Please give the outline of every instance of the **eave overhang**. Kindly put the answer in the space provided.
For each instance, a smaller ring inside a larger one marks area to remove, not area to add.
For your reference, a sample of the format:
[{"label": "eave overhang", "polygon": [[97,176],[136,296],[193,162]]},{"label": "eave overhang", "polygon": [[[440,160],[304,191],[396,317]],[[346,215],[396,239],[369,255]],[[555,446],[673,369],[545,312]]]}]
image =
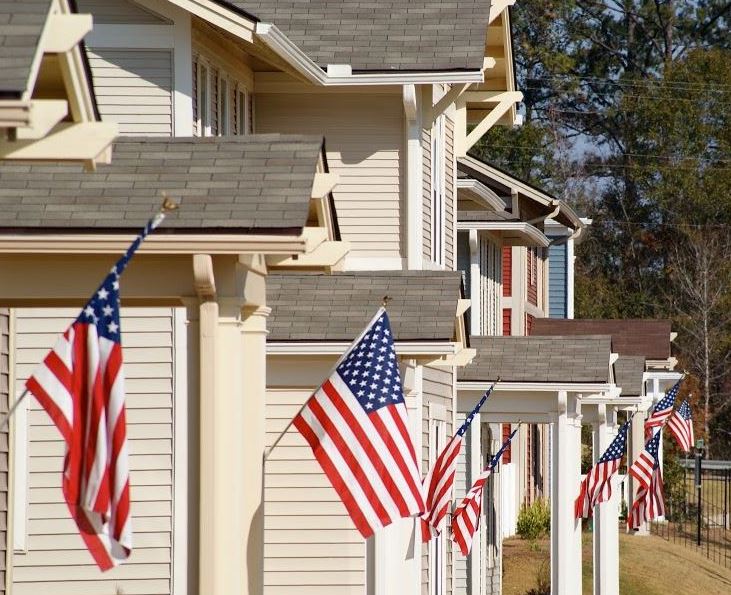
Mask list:
[{"label": "eave overhang", "polygon": [[0,100],[0,128],[5,130],[0,139],[0,159],[12,159],[83,162],[90,170],[98,163],[108,163],[111,156],[110,146],[117,133],[117,124],[97,122],[97,111],[83,53],[82,39],[92,28],[92,16],[72,13],[68,0],[53,0],[36,51],[25,90],[20,97]]},{"label": "eave overhang", "polygon": [[457,231],[467,231],[471,230],[482,231],[488,231],[493,233],[501,238],[504,245],[517,246],[525,246],[548,247],[550,244],[550,239],[537,228],[527,222],[517,221],[458,221],[457,226]]},{"label": "eave overhang", "polygon": [[[486,69],[484,81],[470,86],[464,90],[456,101],[456,122],[455,147],[458,157],[466,156],[469,150],[495,125],[512,126],[519,125],[521,120],[517,113],[517,107],[524,95],[516,88],[509,7],[515,2],[512,0],[492,1],[490,9],[490,18],[486,38],[485,52],[486,60],[491,60],[491,67]],[[468,132],[468,125],[473,128]]]},{"label": "eave overhang", "polygon": [[460,198],[464,197],[469,199],[486,209],[497,212],[501,212],[505,210],[506,205],[505,201],[501,198],[491,189],[479,181],[472,178],[461,178],[457,180],[458,194]]},{"label": "eave overhang", "polygon": [[[552,382],[510,382],[500,381],[494,391],[517,392],[552,392],[565,391],[591,394],[608,393],[613,389],[614,385],[608,383],[564,382],[566,383]],[[496,378],[487,378],[483,380],[457,381],[457,391],[484,391],[486,385],[496,381]]]}]

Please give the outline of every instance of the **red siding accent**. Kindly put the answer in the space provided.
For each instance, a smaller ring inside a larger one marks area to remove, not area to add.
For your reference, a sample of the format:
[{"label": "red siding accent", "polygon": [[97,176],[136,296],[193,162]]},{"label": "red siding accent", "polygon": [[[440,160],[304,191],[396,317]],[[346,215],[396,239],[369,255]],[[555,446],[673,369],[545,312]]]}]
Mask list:
[{"label": "red siding accent", "polygon": [[512,281],[512,246],[503,246],[502,253],[502,274],[503,296],[506,297],[511,297]]},{"label": "red siding accent", "polygon": [[[511,433],[511,424],[502,424],[502,442],[504,443],[509,437]],[[501,462],[506,464],[511,463],[511,445],[509,445],[503,454]]]},{"label": "red siding accent", "polygon": [[534,316],[530,314],[526,314],[525,321],[525,335],[529,337],[532,333],[535,317]]},{"label": "red siding accent", "polygon": [[537,306],[537,257],[536,248],[531,247],[527,249],[527,298],[529,303]]},{"label": "red siding accent", "polygon": [[511,309],[507,308],[503,310],[503,336],[511,336]]}]

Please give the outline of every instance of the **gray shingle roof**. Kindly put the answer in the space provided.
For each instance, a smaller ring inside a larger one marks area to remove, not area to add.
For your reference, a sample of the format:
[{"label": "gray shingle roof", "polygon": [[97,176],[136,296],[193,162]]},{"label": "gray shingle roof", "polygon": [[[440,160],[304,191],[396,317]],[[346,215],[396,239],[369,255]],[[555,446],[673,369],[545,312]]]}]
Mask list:
[{"label": "gray shingle roof", "polygon": [[273,274],[269,276],[267,286],[267,299],[272,311],[268,321],[269,341],[351,341],[356,338],[380,306],[385,295],[393,298],[387,305],[396,341],[450,341],[454,338],[457,301],[460,297],[461,275],[457,272],[409,271],[362,272],[358,271],[327,274]]},{"label": "gray shingle roof", "polygon": [[471,346],[477,350],[477,354],[472,363],[458,370],[458,381],[495,381],[499,375],[504,382],[520,382],[605,383],[609,381],[609,365],[611,337],[605,336],[560,337],[471,337]]},{"label": "gray shingle roof", "polygon": [[18,98],[26,91],[30,77],[32,63],[36,54],[41,34],[51,7],[51,0],[0,0],[0,97],[7,97]]},{"label": "gray shingle roof", "polygon": [[621,396],[639,396],[642,392],[642,379],[645,368],[645,360],[644,356],[620,356],[614,364],[615,384],[622,388]]},{"label": "gray shingle roof", "polygon": [[180,203],[180,209],[168,217],[162,230],[237,232],[298,234],[306,222],[316,167],[323,150],[323,138],[272,134],[221,138],[122,138],[115,143],[111,165],[99,165],[97,172],[84,172],[81,166],[43,163],[0,162],[0,230],[50,231],[123,230],[140,227],[159,206],[163,190]]},{"label": "gray shingle roof", "polygon": [[317,64],[324,68],[329,64],[350,64],[354,71],[425,71],[478,70],[482,69],[490,5],[490,0],[376,0],[368,2],[325,0],[229,0],[228,3],[276,26]]}]

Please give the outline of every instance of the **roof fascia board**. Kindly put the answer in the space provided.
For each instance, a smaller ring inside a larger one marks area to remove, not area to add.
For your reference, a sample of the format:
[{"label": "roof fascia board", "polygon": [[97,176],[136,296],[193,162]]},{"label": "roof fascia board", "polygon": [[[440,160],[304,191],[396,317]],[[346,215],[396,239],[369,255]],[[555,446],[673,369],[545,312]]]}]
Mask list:
[{"label": "roof fascia board", "polygon": [[77,44],[81,42],[85,35],[92,30],[92,14],[52,14],[49,18],[47,24],[48,31],[45,37],[43,48],[44,52],[53,53],[63,53],[71,51]]},{"label": "roof fascia board", "polygon": [[504,11],[509,7],[515,4],[516,0],[492,0],[490,7],[489,18],[489,23],[491,23]]},{"label": "roof fascia board", "polygon": [[542,247],[548,247],[551,241],[537,228],[525,222],[488,222],[458,221],[457,226],[457,231],[467,231],[471,230],[496,232],[509,231],[517,232],[531,242],[536,242],[529,245]]},{"label": "roof fascia board", "polygon": [[474,83],[480,83],[484,81],[483,71],[426,72],[370,73],[358,73],[345,76],[331,76],[321,68],[273,24],[260,22],[256,24],[256,35],[266,45],[291,65],[308,80],[314,84],[325,86],[416,84],[449,83],[455,84]]},{"label": "roof fascia board", "polygon": [[481,204],[486,208],[490,210],[499,212],[505,210],[506,206],[505,201],[498,196],[495,192],[478,180],[471,178],[466,179],[457,179],[457,186],[458,190],[466,190],[476,196]]},{"label": "roof fascia board", "polygon": [[[475,159],[472,157],[469,156],[461,158],[467,166],[479,171],[485,175],[494,179],[503,185],[545,206],[552,206],[557,199],[485,163]],[[585,224],[572,207],[563,201],[559,200],[560,205],[560,209],[575,225],[575,229],[584,228]]]},{"label": "roof fascia board", "polygon": [[[496,391],[514,392],[555,392],[564,390],[574,392],[591,392],[596,393],[609,392],[613,385],[606,383],[572,383],[566,382],[562,383],[558,382],[512,382],[500,381],[495,388]],[[492,380],[484,380],[482,381],[457,381],[457,389],[464,391],[484,391],[485,383]]]},{"label": "roof fascia board", "polygon": [[249,18],[229,8],[211,0],[166,0],[169,2],[183,9],[209,23],[218,27],[239,38],[248,42],[253,42],[255,30],[257,26],[257,21],[252,18]]},{"label": "roof fascia board", "polygon": [[60,124],[48,135],[38,140],[0,141],[0,158],[11,160],[83,161],[90,164],[103,160],[106,150],[110,146],[117,134],[117,123],[83,121],[75,124]]},{"label": "roof fascia board", "polygon": [[[207,234],[158,234],[149,236],[140,248],[140,253],[159,254],[194,254],[198,253],[219,254],[236,254],[259,253],[277,255],[303,254],[307,252],[307,241],[305,237],[265,235]],[[136,236],[130,234],[0,234],[0,254],[101,254],[118,253],[124,250]]]},{"label": "roof fascia board", "polygon": [[[267,354],[274,355],[340,355],[350,346],[351,342],[339,341],[328,342],[324,340],[320,341],[297,342],[273,341],[267,341]],[[454,355],[458,352],[455,344],[450,341],[439,342],[433,341],[416,342],[412,341],[400,341],[396,340],[395,347],[398,355],[410,355],[418,357],[443,356],[449,356]]]}]

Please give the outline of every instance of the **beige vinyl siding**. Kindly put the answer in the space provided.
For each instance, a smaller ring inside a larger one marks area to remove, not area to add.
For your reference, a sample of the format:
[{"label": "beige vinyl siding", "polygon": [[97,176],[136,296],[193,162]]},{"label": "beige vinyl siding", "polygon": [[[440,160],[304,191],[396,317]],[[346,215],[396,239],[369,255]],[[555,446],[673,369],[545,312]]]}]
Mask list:
[{"label": "beige vinyl siding", "polygon": [[445,123],[445,221],[445,265],[447,269],[455,269],[456,241],[455,233],[456,224],[456,191],[455,187],[456,167],[456,162],[454,148],[454,121],[446,116]]},{"label": "beige vinyl siding", "polygon": [[[266,462],[265,471],[265,534],[264,595],[363,595],[365,591],[366,550],[364,540],[355,528],[344,506],[314,457],[308,444],[294,428],[290,429]],[[268,388],[266,400],[266,428],[267,446],[270,446],[291,420],[311,393],[311,389]]]},{"label": "beige vinyl siding", "polygon": [[[172,593],[173,425],[173,311],[168,308],[137,308],[122,310],[122,322],[125,362],[134,548],[131,558],[118,568],[103,574],[96,567],[68,513],[61,490],[64,444],[50,418],[34,399],[29,401],[28,494],[28,552],[13,556],[13,595],[20,595],[111,595],[115,593],[155,595]],[[18,309],[16,321],[16,390],[22,387],[25,380],[77,313],[75,309]]]},{"label": "beige vinyl siding", "polygon": [[[8,426],[0,427],[0,594],[4,594],[6,590],[6,562],[8,547],[8,487],[9,483],[8,470],[9,449],[8,440]],[[0,309],[0,415],[5,416],[8,410],[9,396],[9,372],[10,368],[9,353],[9,313],[7,309]]]},{"label": "beige vinyl siding", "polygon": [[429,261],[432,257],[431,252],[432,236],[431,238],[432,216],[432,206],[431,183],[432,176],[431,131],[429,128],[423,128],[421,136],[421,144],[423,159],[422,191],[423,201],[423,205],[422,226],[423,230],[422,245],[423,246],[422,253],[424,259]]},{"label": "beige vinyl siding", "polygon": [[161,24],[169,21],[157,15],[152,13],[130,0],[75,0],[79,13],[93,13],[94,24]]},{"label": "beige vinyl siding", "polygon": [[[446,415],[446,440],[452,436],[455,430],[452,421],[454,417],[454,381],[452,368],[423,366],[423,384],[422,445],[422,469],[425,475],[430,465],[429,440],[430,422],[430,403],[444,408]],[[453,550],[451,540],[445,537],[446,549],[446,594],[452,593],[452,580]],[[429,593],[429,567],[428,544],[422,544],[422,588],[425,593]],[[439,453],[434,453],[434,459]],[[446,522],[450,522],[450,516]]]},{"label": "beige vinyl siding", "polygon": [[370,95],[364,94],[264,94],[256,96],[255,127],[257,133],[292,133],[320,135],[326,138],[327,157],[330,171],[340,176],[334,196],[342,238],[351,243],[350,255],[358,257],[375,256],[401,256],[400,231],[400,154],[403,143],[403,109],[400,95]]},{"label": "beige vinyl siding", "polygon": [[[465,434],[462,450],[458,458],[455,476],[454,491],[454,500],[455,506],[459,504],[467,493],[471,486],[472,480],[470,472],[470,442],[473,429],[471,425]],[[454,571],[455,579],[454,584],[455,586],[454,595],[473,595],[468,585],[468,574],[469,572],[468,561],[455,547],[454,556]],[[464,414],[458,414],[457,419],[457,424],[461,423],[465,416]]]},{"label": "beige vinyl siding", "polygon": [[102,119],[119,123],[119,134],[129,135],[171,136],[173,128],[172,77],[172,50],[143,49],[139,50],[127,49],[89,48],[88,52],[97,102]]}]

